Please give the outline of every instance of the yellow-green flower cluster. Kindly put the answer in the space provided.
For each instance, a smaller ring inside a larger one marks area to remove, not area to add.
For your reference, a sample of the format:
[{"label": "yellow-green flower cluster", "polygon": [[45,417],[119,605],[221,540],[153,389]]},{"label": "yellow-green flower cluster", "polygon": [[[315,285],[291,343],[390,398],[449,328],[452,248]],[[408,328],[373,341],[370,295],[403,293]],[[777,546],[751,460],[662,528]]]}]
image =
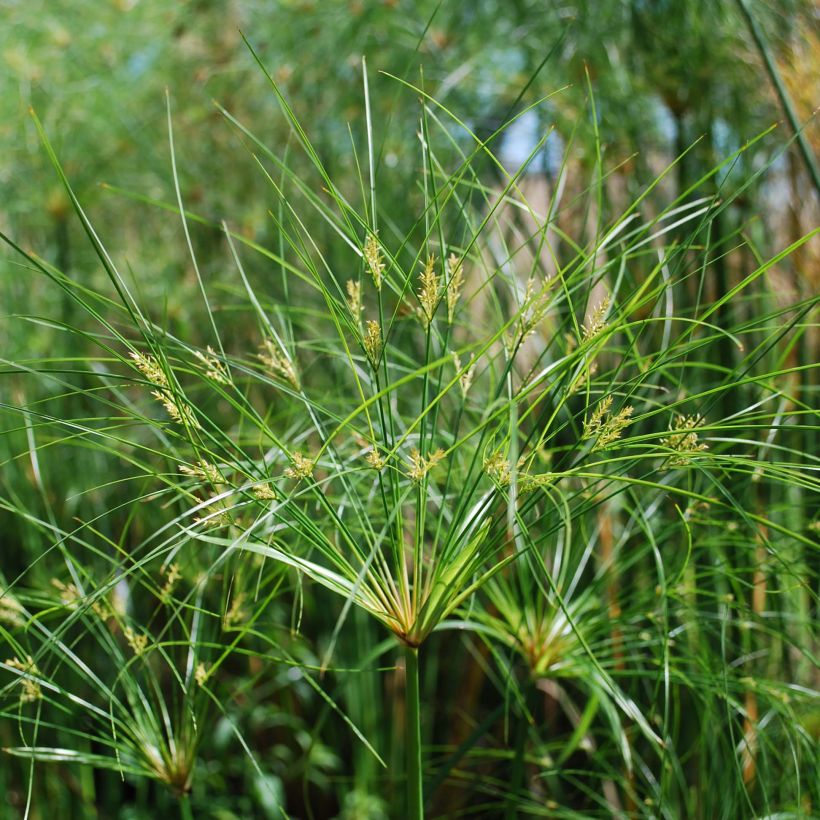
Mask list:
[{"label": "yellow-green flower cluster", "polygon": [[631,422],[631,418],[634,411],[631,406],[626,406],[616,413],[612,415],[611,410],[613,402],[612,396],[608,396],[599,402],[592,414],[584,424],[583,439],[594,439],[593,452],[607,448],[620,438],[622,432]]}]

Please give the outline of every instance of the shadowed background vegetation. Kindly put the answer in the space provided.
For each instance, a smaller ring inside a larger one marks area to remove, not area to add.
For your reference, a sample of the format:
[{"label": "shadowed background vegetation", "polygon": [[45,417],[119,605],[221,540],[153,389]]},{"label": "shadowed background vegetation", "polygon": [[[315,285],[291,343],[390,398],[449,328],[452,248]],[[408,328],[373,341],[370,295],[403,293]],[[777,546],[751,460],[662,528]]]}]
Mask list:
[{"label": "shadowed background vegetation", "polygon": [[[0,203],[2,315],[0,553],[0,792],[9,817],[405,817],[418,816],[411,783],[417,775],[429,817],[810,817],[817,812],[817,435],[818,145],[818,18],[812,3],[800,2],[296,2],[0,2]],[[412,669],[419,659],[419,716],[413,712]],[[421,751],[415,768],[411,727],[418,716]]]}]

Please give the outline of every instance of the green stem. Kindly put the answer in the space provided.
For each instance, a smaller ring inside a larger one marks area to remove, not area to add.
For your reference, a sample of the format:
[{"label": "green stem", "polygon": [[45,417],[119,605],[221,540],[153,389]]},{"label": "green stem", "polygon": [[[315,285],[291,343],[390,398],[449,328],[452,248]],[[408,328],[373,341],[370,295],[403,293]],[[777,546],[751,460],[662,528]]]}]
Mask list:
[{"label": "green stem", "polygon": [[804,135],[803,130],[787,89],[781,78],[774,58],[763,33],[744,0],[737,0],[738,7],[748,26],[765,66],[768,75],[777,95],[784,113],[794,133],[798,148],[800,154],[818,195],[820,195],[820,172],[815,161],[813,153]]},{"label": "green stem", "polygon": [[193,820],[193,814],[191,808],[189,795],[185,792],[180,799],[180,811],[182,820]]},{"label": "green stem", "polygon": [[418,648],[406,646],[404,650],[406,677],[406,764],[408,803],[407,820],[424,820],[423,808],[422,755],[421,748]]}]

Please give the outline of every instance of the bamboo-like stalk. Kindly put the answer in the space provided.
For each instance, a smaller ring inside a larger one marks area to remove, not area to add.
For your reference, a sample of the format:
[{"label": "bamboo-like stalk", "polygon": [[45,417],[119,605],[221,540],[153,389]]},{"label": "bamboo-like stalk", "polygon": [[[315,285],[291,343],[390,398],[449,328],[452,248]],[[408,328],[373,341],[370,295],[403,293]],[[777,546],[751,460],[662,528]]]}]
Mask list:
[{"label": "bamboo-like stalk", "polygon": [[404,652],[406,680],[406,764],[407,786],[407,820],[422,820],[424,815],[423,806],[422,754],[421,746],[418,648],[406,646]]},{"label": "bamboo-like stalk", "polygon": [[793,131],[800,155],[812,181],[816,192],[820,197],[820,172],[815,161],[813,153],[805,137],[796,111],[784,83],[781,78],[774,58],[762,32],[757,22],[746,4],[745,0],[737,0],[737,4],[742,15],[756,44],[765,68],[787,120]]}]

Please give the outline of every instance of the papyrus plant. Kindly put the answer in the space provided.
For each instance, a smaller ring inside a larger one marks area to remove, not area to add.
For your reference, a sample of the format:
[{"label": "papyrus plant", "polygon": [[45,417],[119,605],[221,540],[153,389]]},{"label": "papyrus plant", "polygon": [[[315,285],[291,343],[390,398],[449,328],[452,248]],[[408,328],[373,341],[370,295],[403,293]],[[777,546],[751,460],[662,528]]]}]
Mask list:
[{"label": "papyrus plant", "polygon": [[[200,268],[191,228],[194,221],[174,172],[177,211],[207,319],[202,347],[173,335],[109,256],[45,143],[119,300],[89,292],[29,254],[27,259],[98,320],[101,402],[127,419],[127,429],[110,432],[108,416],[84,421],[78,432],[107,451],[124,452],[137,470],[149,475],[176,513],[151,539],[150,553],[172,562],[180,555],[212,556],[213,564],[260,555],[339,595],[337,628],[323,660],[326,667],[351,607],[359,607],[395,635],[405,673],[407,818],[424,816],[420,652],[430,635],[461,609],[458,620],[523,654],[534,676],[546,676],[569,654],[614,707],[655,751],[664,740],[597,657],[583,624],[590,602],[572,600],[588,549],[556,561],[556,549],[569,550],[572,529],[595,506],[589,499],[616,496],[625,488],[663,489],[669,473],[719,457],[710,436],[709,398],[729,387],[705,387],[691,395],[670,360],[695,353],[708,333],[735,345],[737,339],[716,324],[716,313],[742,286],[701,309],[675,311],[670,288],[704,265],[700,242],[721,202],[686,192],[651,215],[642,209],[645,192],[616,217],[589,227],[579,218],[575,237],[557,226],[558,200],[539,211],[521,191],[528,164],[510,173],[464,123],[415,87],[421,98],[414,182],[402,214],[383,211],[378,192],[393,181],[378,167],[375,132],[367,115],[362,145],[350,149],[355,185],[334,180],[277,86],[270,81],[304,162],[292,165],[290,149],[277,153],[225,111],[269,186],[273,248],[250,240],[226,220],[208,227],[220,230],[233,271],[212,282]],[[29,682],[43,684],[26,657],[6,667]],[[221,310],[229,308],[242,316],[230,337],[223,331]],[[518,573],[524,573],[523,596],[508,593]],[[742,282],[750,285],[773,264],[764,262]],[[685,487],[683,497],[704,502],[706,495]],[[748,520],[788,529],[754,512]],[[501,182],[493,190],[483,175],[489,168]],[[513,214],[528,215],[525,232]],[[164,470],[146,467],[165,459]]]}]

